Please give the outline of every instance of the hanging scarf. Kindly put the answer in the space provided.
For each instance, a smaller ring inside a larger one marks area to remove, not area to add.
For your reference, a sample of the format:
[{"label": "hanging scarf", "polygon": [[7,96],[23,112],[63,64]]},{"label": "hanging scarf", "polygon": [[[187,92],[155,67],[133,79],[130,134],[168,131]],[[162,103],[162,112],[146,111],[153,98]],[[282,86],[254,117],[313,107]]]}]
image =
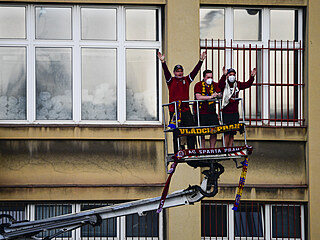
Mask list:
[{"label": "hanging scarf", "polygon": [[[202,88],[201,95],[204,96],[208,96],[206,88],[205,81],[202,81]],[[210,97],[215,91],[213,83],[210,85],[210,89],[209,91]],[[203,102],[199,102],[199,109],[201,109],[201,106]],[[211,101],[207,103],[210,105],[214,103],[215,102]]]},{"label": "hanging scarf", "polygon": [[242,171],[240,178],[239,183],[235,200],[234,204],[234,208],[233,206],[232,210],[237,211],[240,203],[240,201],[242,194],[246,178],[248,163],[248,157],[246,157],[244,161],[241,163],[243,164]]},{"label": "hanging scarf", "polygon": [[222,103],[221,109],[222,109],[228,105],[231,98],[231,97],[237,95],[235,94],[239,92],[239,90],[237,86],[237,81],[234,82],[233,87],[234,88],[231,88],[227,79],[226,80],[225,87],[223,92]]},{"label": "hanging scarf", "polygon": [[176,129],[179,125],[181,121],[181,105],[182,101],[180,100],[178,101],[177,102],[177,122],[178,126],[176,126],[176,113],[174,113],[170,121],[168,126],[169,128]]}]

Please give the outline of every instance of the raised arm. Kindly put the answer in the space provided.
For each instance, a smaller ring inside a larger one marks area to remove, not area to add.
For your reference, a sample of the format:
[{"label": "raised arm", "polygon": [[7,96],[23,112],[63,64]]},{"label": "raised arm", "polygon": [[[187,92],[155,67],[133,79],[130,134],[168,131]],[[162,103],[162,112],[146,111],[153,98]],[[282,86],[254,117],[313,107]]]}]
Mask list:
[{"label": "raised arm", "polygon": [[189,75],[190,79],[193,81],[197,74],[201,68],[203,62],[206,58],[207,55],[206,52],[203,52],[201,55],[199,62],[197,64]]},{"label": "raised arm", "polygon": [[227,71],[225,68],[225,65],[222,69],[223,74],[220,79],[218,83],[218,87],[222,90],[220,91],[223,91],[225,87],[225,83],[226,79]]},{"label": "raised arm", "polygon": [[162,64],[162,66],[164,73],[166,81],[168,82],[171,78],[172,77],[170,72],[168,68],[165,60],[165,55],[163,54],[162,56],[161,52],[158,52],[158,57]]},{"label": "raised arm", "polygon": [[254,81],[256,74],[256,68],[255,68],[251,71],[250,78],[249,80],[245,82],[241,82],[239,85],[239,89],[245,89],[251,87]]}]

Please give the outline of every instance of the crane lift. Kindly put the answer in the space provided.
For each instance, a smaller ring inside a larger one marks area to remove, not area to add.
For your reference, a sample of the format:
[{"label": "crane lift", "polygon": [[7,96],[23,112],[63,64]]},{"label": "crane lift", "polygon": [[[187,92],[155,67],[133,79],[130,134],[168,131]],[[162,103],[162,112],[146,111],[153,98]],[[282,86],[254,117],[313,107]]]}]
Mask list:
[{"label": "crane lift", "polygon": [[[208,126],[180,127],[177,119],[174,127],[170,127],[166,119],[165,108],[174,103],[177,115],[177,102],[172,103],[163,105],[163,116],[165,139],[165,156],[166,170],[169,175],[164,191],[161,197],[140,200],[109,206],[92,209],[71,214],[63,215],[45,219],[32,221],[16,221],[12,216],[5,214],[0,214],[0,218],[7,218],[8,222],[0,224],[0,240],[22,239],[26,240],[37,239],[36,235],[42,232],[49,232],[49,230],[58,229],[59,231],[42,239],[45,240],[50,240],[64,233],[89,224],[93,226],[97,226],[101,224],[103,219],[107,219],[137,213],[141,216],[148,211],[155,210],[161,211],[164,208],[169,208],[184,205],[189,205],[200,201],[205,197],[212,197],[216,195],[218,191],[218,180],[220,176],[224,171],[221,161],[233,159],[237,165],[237,160],[241,158],[246,158],[241,162],[242,172],[239,183],[235,204],[235,211],[239,203],[244,183],[248,162],[248,156],[252,151],[252,147],[248,146],[246,141],[245,126],[244,122],[230,125]],[[225,147],[215,148],[183,149],[180,142],[180,138],[184,136],[199,136],[203,135],[224,133],[230,130],[244,132],[245,145],[236,147],[229,148]],[[209,167],[201,173],[204,175],[201,185],[190,186],[186,189],[177,191],[167,195],[168,190],[171,177],[178,163],[187,163],[194,167]],[[168,136],[171,132],[177,138],[177,142],[179,149],[177,153],[169,153],[168,148]],[[185,101],[191,104],[196,101],[197,107],[200,100],[194,101]],[[218,105],[220,100],[215,100]]]}]

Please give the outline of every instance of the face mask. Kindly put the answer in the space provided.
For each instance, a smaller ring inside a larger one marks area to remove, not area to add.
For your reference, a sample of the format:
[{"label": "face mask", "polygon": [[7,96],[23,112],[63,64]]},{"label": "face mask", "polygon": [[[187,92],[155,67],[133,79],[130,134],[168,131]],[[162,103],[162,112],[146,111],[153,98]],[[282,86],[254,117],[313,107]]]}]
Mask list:
[{"label": "face mask", "polygon": [[233,75],[232,75],[228,77],[228,79],[230,83],[234,83],[236,79],[237,78]]},{"label": "face mask", "polygon": [[211,85],[213,81],[213,80],[214,79],[210,78],[206,80],[206,83],[209,85]]}]

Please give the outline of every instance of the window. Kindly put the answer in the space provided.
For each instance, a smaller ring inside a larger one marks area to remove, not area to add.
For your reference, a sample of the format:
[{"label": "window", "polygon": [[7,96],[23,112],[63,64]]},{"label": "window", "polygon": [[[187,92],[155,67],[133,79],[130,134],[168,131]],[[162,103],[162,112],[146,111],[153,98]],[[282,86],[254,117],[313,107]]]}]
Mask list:
[{"label": "window", "polygon": [[233,203],[214,201],[206,201],[202,202],[201,235],[203,239],[257,239],[290,239],[305,239],[305,229],[304,216],[305,208],[304,204],[298,203],[281,203],[276,205],[262,202],[246,202],[242,201],[238,211],[232,211]]},{"label": "window", "polygon": [[0,114],[0,123],[39,124],[151,124],[160,123],[161,118],[159,109],[161,101],[159,92],[161,88],[159,78],[161,73],[159,64],[156,56],[161,46],[160,7],[132,6],[128,7],[122,6],[58,5],[26,4],[22,5],[0,4],[0,105],[2,110]]},{"label": "window", "polygon": [[[200,7],[200,45],[201,51],[207,51],[208,56],[201,70],[208,68],[213,70],[214,80],[218,81],[222,74],[222,66],[235,68],[237,72],[236,76],[239,81],[245,81],[249,79],[251,69],[257,68],[256,80],[251,88],[240,92],[243,106],[240,110],[240,114],[244,113],[244,119],[249,125],[264,126],[304,126],[305,122],[303,111],[303,76],[302,72],[303,66],[303,13],[302,9],[245,8],[236,8],[228,7],[222,8]],[[287,24],[278,24],[280,21]]]},{"label": "window", "polygon": [[[136,214],[120,217],[111,218],[102,220],[101,225],[97,226],[86,225],[69,232],[57,235],[56,239],[64,239],[85,240],[98,238],[107,240],[111,239],[115,240],[136,239],[151,239],[156,240],[163,239],[162,217],[163,213],[157,214],[156,211],[147,211],[143,217]],[[113,205],[110,203],[53,203],[34,203],[12,202],[4,202],[0,204],[0,214],[8,214],[14,217],[17,221],[28,220],[32,221],[68,214],[75,213],[101,207]],[[44,238],[59,232],[56,228],[55,230],[45,231],[37,235],[37,237]],[[8,222],[10,220],[6,218],[0,218],[0,224]]]}]

